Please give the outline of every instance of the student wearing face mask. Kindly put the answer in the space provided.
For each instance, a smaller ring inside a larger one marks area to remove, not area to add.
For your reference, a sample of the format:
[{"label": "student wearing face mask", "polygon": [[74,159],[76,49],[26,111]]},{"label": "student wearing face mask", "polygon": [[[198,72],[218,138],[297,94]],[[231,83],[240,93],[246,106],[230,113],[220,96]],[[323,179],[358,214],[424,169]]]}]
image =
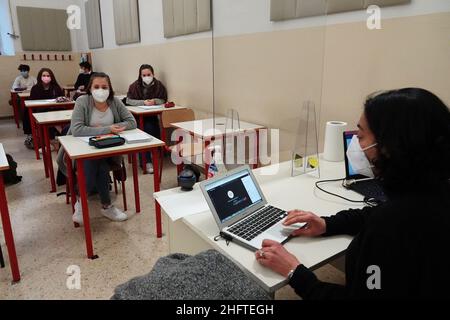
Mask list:
[{"label": "student wearing face mask", "polygon": [[21,64],[18,68],[20,74],[15,80],[12,86],[12,89],[17,91],[22,90],[29,90],[37,83],[37,79],[29,74],[30,72],[30,66]]},{"label": "student wearing face mask", "polygon": [[[255,253],[257,262],[290,279],[289,283],[302,298],[307,300],[360,299],[449,298],[450,279],[448,275],[450,265],[446,256],[448,251],[450,220],[450,110],[437,96],[423,89],[407,88],[377,94],[368,98],[358,125],[358,133],[347,153],[351,165],[362,173],[370,171],[383,187],[389,200],[378,206],[343,211],[329,217],[319,217],[313,213],[297,210],[290,212],[284,224],[306,223],[305,227],[294,231],[293,236],[312,237],[327,237],[335,235],[350,235],[355,237],[346,251],[346,284],[342,286],[321,281],[293,255],[278,243],[268,240],[263,243],[263,248]],[[377,280],[372,276],[377,269]]]},{"label": "student wearing face mask", "polygon": [[[155,78],[153,66],[145,64],[140,67],[138,80],[130,85],[127,95],[126,104],[132,106],[148,106],[164,104],[167,100],[167,91],[164,85],[160,81]],[[145,117],[144,131],[157,138],[160,138],[160,128],[157,115],[152,117]],[[151,154],[146,152],[147,172],[149,173],[153,173],[153,166],[151,162]]]},{"label": "student wearing face mask", "polygon": [[79,64],[80,68],[80,72],[77,78],[76,82],[74,86],[75,88],[78,92],[82,92],[84,93],[89,83],[92,72],[92,67],[90,63],[88,62],[83,62]]},{"label": "student wearing face mask", "polygon": [[[114,97],[114,93],[109,76],[103,73],[93,73],[89,83],[86,88],[87,94],[77,99],[73,113],[70,128],[67,134],[71,134],[76,137],[93,136],[113,133],[118,134],[126,130],[136,129],[136,122],[133,116],[119,99]],[[111,168],[121,164],[121,157],[84,161],[84,167],[85,171],[87,192],[97,191],[100,197],[102,207],[101,212],[104,216],[113,221],[126,221],[127,215],[116,207],[112,205],[109,188]],[[79,199],[75,206],[75,212],[73,216],[73,221],[80,224],[83,224],[83,218],[81,205]],[[64,159],[64,152],[61,148],[57,160],[60,171],[67,175],[66,165]]]},{"label": "student wearing face mask", "polygon": [[[39,71],[37,80],[37,84],[32,87],[31,90],[29,100],[38,100],[55,99],[64,95],[63,91],[59,85],[51,69],[44,68]],[[33,149],[32,133],[28,110],[24,110],[23,117],[23,129],[26,136],[26,139],[24,143],[27,148]],[[56,132],[52,129],[50,132],[52,140],[54,137]],[[41,109],[35,112],[46,112],[51,110]],[[52,141],[52,146],[56,147],[56,142]]]}]

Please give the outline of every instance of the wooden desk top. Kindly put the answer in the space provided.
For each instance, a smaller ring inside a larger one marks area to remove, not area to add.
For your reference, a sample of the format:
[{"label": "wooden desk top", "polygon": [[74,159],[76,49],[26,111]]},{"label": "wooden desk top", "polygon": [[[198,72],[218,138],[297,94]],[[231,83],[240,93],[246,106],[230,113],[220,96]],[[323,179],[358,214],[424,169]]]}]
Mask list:
[{"label": "wooden desk top", "polygon": [[0,143],[0,171],[8,170],[9,169],[9,165],[7,160],[5,151],[4,150],[2,143]]},{"label": "wooden desk top", "polygon": [[176,106],[172,108],[166,108],[162,106],[161,108],[161,106],[157,108],[145,109],[144,107],[136,106],[127,106],[127,108],[132,114],[137,115],[145,115],[158,114],[167,111],[177,110],[181,110],[186,109],[186,107]]},{"label": "wooden desk top", "polygon": [[60,111],[55,111],[39,113],[33,113],[34,118],[35,118],[37,123],[40,124],[55,123],[69,121],[70,123],[72,116],[73,110],[62,110]]},{"label": "wooden desk top", "polygon": [[184,122],[174,123],[170,124],[175,127],[189,132],[195,136],[202,138],[209,138],[215,136],[219,136],[227,134],[232,134],[249,131],[256,130],[265,128],[263,126],[242,121],[240,121],[240,128],[236,129],[226,128],[227,119],[222,117],[215,119],[215,127],[214,124],[214,119],[211,118],[207,119],[190,121]]},{"label": "wooden desk top", "polygon": [[[139,151],[156,147],[164,146],[166,144],[164,142],[158,139],[154,138],[149,142],[139,143],[125,144],[121,146],[103,149],[98,149],[90,145],[86,142],[80,139],[80,137],[66,136],[59,136],[58,139],[64,149],[72,160],[79,159],[107,156],[110,155],[112,156],[134,151]],[[124,134],[145,133],[138,129],[133,129],[135,130],[130,130],[123,133]]]},{"label": "wooden desk top", "polygon": [[51,107],[55,107],[62,106],[60,107],[75,105],[75,102],[73,101],[58,103],[57,104],[56,99],[51,99],[47,100],[29,100],[25,101],[25,107],[29,107],[38,108],[43,107],[41,108]]}]

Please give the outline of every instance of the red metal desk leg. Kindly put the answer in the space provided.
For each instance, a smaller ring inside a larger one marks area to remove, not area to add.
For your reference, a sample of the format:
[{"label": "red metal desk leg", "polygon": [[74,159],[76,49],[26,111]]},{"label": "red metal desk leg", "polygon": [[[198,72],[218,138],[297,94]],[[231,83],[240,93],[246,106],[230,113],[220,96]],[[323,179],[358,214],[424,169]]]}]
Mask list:
[{"label": "red metal desk leg", "polygon": [[49,130],[48,126],[42,126],[45,144],[45,157],[47,165],[47,172],[49,173],[51,184],[51,193],[56,192],[56,184],[55,180],[53,164],[50,143],[49,134]]},{"label": "red metal desk leg", "polygon": [[15,123],[16,123],[17,128],[20,128],[19,119],[19,114],[18,97],[17,93],[11,93],[11,101],[13,109]]},{"label": "red metal desk leg", "polygon": [[44,141],[43,142],[41,147],[42,149],[42,156],[44,165],[45,177],[48,178],[49,178],[48,162],[46,150],[47,150],[46,145],[45,137],[43,132],[47,129],[42,126],[38,125],[37,124],[36,122],[37,129],[39,133],[40,137],[42,137]]},{"label": "red metal desk leg", "polygon": [[205,138],[204,143],[204,147],[203,151],[204,157],[204,170],[205,180],[209,179],[208,178],[209,166],[211,162],[212,164],[212,158],[209,159],[210,163],[207,163],[206,155],[210,156],[210,154],[208,150],[208,148],[211,142],[210,140],[206,140]]},{"label": "red metal desk leg", "polygon": [[[160,190],[160,181],[159,176],[158,161],[159,153],[158,155],[159,148],[152,148],[152,155],[154,170],[154,192],[159,192]],[[162,236],[162,232],[161,213],[161,209],[159,204],[155,199],[155,208],[156,220],[157,238],[161,238]]]},{"label": "red metal desk leg", "polygon": [[[147,174],[146,165],[146,158],[145,153],[141,153],[141,163],[144,175],[145,174]],[[139,129],[143,131],[144,131],[144,117],[143,115],[139,115]]]},{"label": "red metal desk leg", "polygon": [[255,154],[256,162],[253,166],[253,170],[254,169],[258,168],[259,164],[259,149],[260,135],[260,131],[258,130],[255,131],[256,137],[256,144],[255,148],[256,156]]},{"label": "red metal desk leg", "polygon": [[29,107],[28,110],[31,128],[32,129],[32,133],[34,148],[37,161],[38,160],[40,160],[39,149],[39,143],[36,130],[36,125],[33,116],[33,111],[31,107]]},{"label": "red metal desk leg", "polygon": [[84,162],[81,158],[76,161],[77,165],[77,174],[78,180],[79,194],[81,202],[83,215],[83,223],[84,227],[86,244],[87,254],[88,258],[93,260],[98,258],[98,256],[94,255],[92,239],[92,235],[90,225],[89,211],[87,199],[86,184],[84,172]]},{"label": "red metal desk leg", "polygon": [[10,262],[13,279],[13,282],[16,282],[20,281],[20,273],[17,258],[15,247],[13,234],[10,220],[9,213],[5,191],[3,177],[0,173],[0,211],[4,234]]},{"label": "red metal desk leg", "polygon": [[133,153],[132,156],[132,165],[133,177],[134,187],[135,199],[136,213],[140,213],[140,203],[139,186],[138,177],[137,158],[136,153]]},{"label": "red metal desk leg", "polygon": [[72,161],[67,154],[66,155],[65,160],[66,158],[67,176],[67,181],[71,198],[72,214],[74,213],[74,209],[76,201],[76,197],[74,185],[74,179],[73,172]]}]

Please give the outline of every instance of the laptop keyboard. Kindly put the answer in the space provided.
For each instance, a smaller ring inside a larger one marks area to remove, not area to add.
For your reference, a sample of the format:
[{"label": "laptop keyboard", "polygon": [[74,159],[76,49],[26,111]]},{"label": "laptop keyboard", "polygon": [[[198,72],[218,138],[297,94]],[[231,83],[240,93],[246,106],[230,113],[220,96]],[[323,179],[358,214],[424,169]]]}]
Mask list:
[{"label": "laptop keyboard", "polygon": [[380,201],[385,202],[387,199],[382,188],[378,183],[373,180],[368,180],[370,181],[363,181],[355,183],[352,187],[353,190],[363,195],[368,198],[372,198]]},{"label": "laptop keyboard", "polygon": [[250,241],[274,225],[280,221],[287,217],[287,212],[283,210],[270,206],[266,206],[266,207],[255,213],[248,218],[241,222],[239,222],[228,229],[228,231],[248,241]]}]

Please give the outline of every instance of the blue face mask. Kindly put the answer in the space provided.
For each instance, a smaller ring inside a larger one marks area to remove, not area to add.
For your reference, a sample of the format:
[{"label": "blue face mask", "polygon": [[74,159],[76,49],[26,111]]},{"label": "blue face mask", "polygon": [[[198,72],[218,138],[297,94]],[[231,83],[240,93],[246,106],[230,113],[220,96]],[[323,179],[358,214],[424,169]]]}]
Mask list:
[{"label": "blue face mask", "polygon": [[24,78],[28,78],[29,74],[29,72],[27,71],[22,71],[20,72],[21,74]]}]

